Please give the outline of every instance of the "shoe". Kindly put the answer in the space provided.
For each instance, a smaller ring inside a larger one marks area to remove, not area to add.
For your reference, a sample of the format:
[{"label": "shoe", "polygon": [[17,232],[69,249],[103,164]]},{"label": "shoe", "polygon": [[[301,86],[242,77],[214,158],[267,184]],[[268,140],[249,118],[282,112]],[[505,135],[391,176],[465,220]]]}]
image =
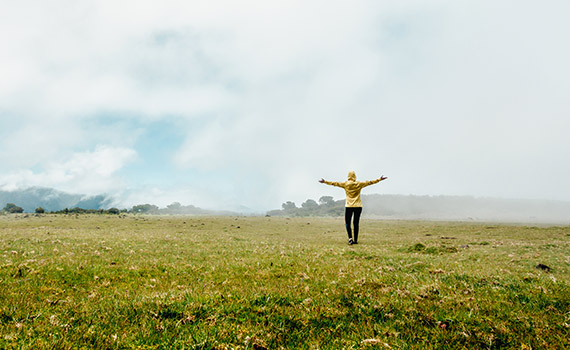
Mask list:
[{"label": "shoe", "polygon": [[349,238],[348,241],[348,245],[353,245],[354,243],[352,238]]},{"label": "shoe", "polygon": [[357,241],[353,241],[353,244],[358,244],[358,242]]}]

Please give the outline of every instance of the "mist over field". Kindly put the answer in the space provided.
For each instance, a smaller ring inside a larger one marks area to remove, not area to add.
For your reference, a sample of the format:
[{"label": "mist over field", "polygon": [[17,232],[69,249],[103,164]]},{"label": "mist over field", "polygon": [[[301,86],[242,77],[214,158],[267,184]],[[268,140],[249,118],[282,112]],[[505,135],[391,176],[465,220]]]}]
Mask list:
[{"label": "mist over field", "polygon": [[570,225],[570,202],[556,201],[512,199],[486,198],[478,198],[466,196],[457,197],[447,196],[407,196],[385,195],[373,195],[362,198],[365,206],[365,214],[376,218],[423,220],[442,220],[479,222],[483,221],[515,223],[545,223]]},{"label": "mist over field", "polygon": [[[489,222],[524,223],[541,223],[570,225],[570,202],[541,200],[517,199],[483,198],[468,196],[440,196],[386,195],[373,194],[362,196],[364,208],[363,215],[370,218],[394,220],[423,220]],[[244,207],[231,211],[213,208],[205,209],[198,203],[184,203],[174,202],[162,207],[154,205],[151,198],[133,207],[121,208],[131,210],[145,204],[152,208],[147,214],[194,215],[246,215],[305,216],[344,216],[344,199],[335,199],[329,196],[323,196],[318,200],[308,199],[302,203],[286,202],[281,207],[265,212],[256,212]],[[89,209],[108,209],[115,206],[112,197],[103,195],[89,196],[78,194],[71,194],[46,188],[32,188],[27,190],[17,191],[0,191],[0,208],[9,203],[13,203],[23,208],[26,213],[32,213],[40,206],[47,212],[74,208]],[[287,203],[295,205],[294,210],[284,210]]]}]

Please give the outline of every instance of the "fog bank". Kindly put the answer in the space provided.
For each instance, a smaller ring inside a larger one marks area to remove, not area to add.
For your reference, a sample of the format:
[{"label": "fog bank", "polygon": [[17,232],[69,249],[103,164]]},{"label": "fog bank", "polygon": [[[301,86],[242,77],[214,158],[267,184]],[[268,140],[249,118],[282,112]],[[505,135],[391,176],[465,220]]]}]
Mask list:
[{"label": "fog bank", "polygon": [[424,220],[467,221],[488,222],[553,224],[570,225],[570,202],[545,200],[519,199],[484,198],[465,196],[437,196],[370,195],[362,197],[364,208],[363,214],[369,217],[389,219]]}]

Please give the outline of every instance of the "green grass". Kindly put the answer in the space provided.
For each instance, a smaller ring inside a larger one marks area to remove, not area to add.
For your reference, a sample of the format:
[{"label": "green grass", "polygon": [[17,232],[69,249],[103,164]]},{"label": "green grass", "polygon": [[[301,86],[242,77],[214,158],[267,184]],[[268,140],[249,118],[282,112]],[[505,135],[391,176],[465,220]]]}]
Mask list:
[{"label": "green grass", "polygon": [[[204,217],[60,216],[0,216],[0,349],[366,349],[565,349],[570,338],[570,227],[530,227],[510,225],[362,220],[359,245],[346,246],[343,220],[326,218]],[[534,267],[540,263],[551,267],[550,273]]]}]

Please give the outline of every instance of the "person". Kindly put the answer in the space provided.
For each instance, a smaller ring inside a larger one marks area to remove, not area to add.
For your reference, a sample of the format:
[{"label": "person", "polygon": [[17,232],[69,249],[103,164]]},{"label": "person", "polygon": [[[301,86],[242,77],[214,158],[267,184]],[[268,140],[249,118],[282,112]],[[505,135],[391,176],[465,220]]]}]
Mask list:
[{"label": "person", "polygon": [[[386,179],[383,175],[378,179],[366,181],[356,181],[356,175],[354,171],[349,171],[347,181],[343,182],[339,182],[327,181],[322,178],[318,182],[338,187],[344,188],[346,193],[345,208],[345,224],[348,236],[348,245],[358,244],[359,222],[362,211],[362,204],[360,195],[362,188],[377,183]],[[352,235],[351,224],[352,218],[354,215],[353,227],[354,225],[354,240]]]}]

